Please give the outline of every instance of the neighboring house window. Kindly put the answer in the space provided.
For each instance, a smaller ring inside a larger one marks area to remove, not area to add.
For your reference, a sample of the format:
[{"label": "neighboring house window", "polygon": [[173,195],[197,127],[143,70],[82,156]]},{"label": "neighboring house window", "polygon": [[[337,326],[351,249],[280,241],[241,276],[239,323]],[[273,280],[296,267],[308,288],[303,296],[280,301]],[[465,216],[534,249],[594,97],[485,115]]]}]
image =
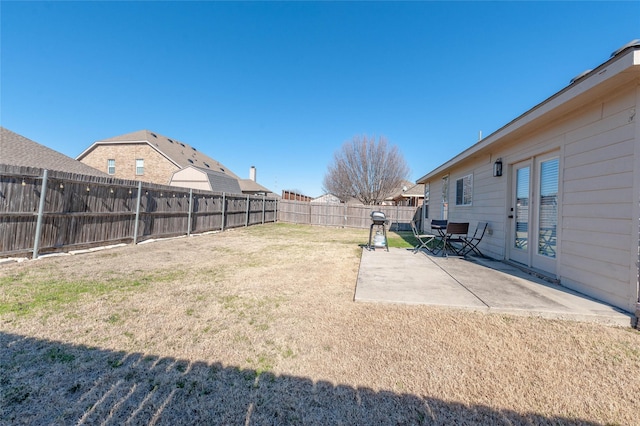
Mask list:
[{"label": "neighboring house window", "polygon": [[136,159],[136,175],[143,175],[144,173],[144,159]]},{"label": "neighboring house window", "polygon": [[467,206],[472,204],[473,180],[473,176],[474,175],[470,174],[456,180],[456,205],[461,206]]},{"label": "neighboring house window", "polygon": [[108,159],[108,174],[110,175],[114,175],[115,173],[115,159]]}]

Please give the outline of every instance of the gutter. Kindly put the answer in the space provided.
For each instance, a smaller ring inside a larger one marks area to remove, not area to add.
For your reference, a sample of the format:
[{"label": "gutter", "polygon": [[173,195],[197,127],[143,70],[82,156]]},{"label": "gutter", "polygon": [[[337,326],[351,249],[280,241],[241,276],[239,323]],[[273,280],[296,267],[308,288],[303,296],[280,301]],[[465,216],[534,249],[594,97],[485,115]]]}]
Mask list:
[{"label": "gutter", "polygon": [[549,113],[580,95],[635,66],[640,65],[640,40],[635,40],[612,54],[611,58],[596,68],[581,74],[572,80],[569,85],[497,130],[430,172],[418,179],[416,183],[425,183],[431,178],[442,173],[456,164],[468,158],[474,154],[489,147],[501,139]]}]

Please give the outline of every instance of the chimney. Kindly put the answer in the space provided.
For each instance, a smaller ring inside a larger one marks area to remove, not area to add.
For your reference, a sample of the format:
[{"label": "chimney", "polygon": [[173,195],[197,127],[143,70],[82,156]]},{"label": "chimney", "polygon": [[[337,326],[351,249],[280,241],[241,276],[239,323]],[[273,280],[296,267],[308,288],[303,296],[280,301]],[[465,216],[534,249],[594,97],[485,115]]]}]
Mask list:
[{"label": "chimney", "polygon": [[249,175],[249,179],[255,182],[256,182],[256,170],[255,166],[251,166],[250,168]]}]

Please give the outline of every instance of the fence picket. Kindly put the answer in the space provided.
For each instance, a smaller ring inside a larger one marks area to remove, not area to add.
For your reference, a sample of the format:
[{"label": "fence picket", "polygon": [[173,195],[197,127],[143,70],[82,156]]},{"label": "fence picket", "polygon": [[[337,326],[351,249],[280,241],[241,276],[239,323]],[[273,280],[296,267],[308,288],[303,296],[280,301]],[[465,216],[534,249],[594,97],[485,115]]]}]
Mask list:
[{"label": "fence picket", "polygon": [[[234,195],[111,178],[80,175],[56,171],[47,171],[47,185],[37,192],[39,184],[43,179],[45,171],[41,169],[4,165],[0,165],[0,257],[32,254],[35,258],[39,254],[123,242],[136,242],[149,238],[184,235],[241,226],[248,226],[277,220],[277,199],[259,196]],[[248,212],[264,210],[264,218]],[[37,215],[40,201],[44,202],[41,215]],[[39,228],[40,232],[39,242],[35,238]],[[230,199],[233,205],[230,210],[228,205]],[[37,224],[39,216],[42,223]]]}]

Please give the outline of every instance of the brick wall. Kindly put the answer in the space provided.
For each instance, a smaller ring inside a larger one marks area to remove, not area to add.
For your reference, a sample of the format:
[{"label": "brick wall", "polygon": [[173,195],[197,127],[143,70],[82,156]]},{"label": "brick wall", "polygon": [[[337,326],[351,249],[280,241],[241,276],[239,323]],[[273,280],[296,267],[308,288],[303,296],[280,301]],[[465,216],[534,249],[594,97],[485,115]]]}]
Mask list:
[{"label": "brick wall", "polygon": [[[79,161],[104,172],[108,173],[107,159],[115,159],[115,172],[114,177],[122,179],[140,180],[148,182],[166,185],[169,183],[173,172],[180,169],[147,144],[115,144],[111,145],[99,145]],[[144,175],[136,175],[136,159],[144,159]]]}]

